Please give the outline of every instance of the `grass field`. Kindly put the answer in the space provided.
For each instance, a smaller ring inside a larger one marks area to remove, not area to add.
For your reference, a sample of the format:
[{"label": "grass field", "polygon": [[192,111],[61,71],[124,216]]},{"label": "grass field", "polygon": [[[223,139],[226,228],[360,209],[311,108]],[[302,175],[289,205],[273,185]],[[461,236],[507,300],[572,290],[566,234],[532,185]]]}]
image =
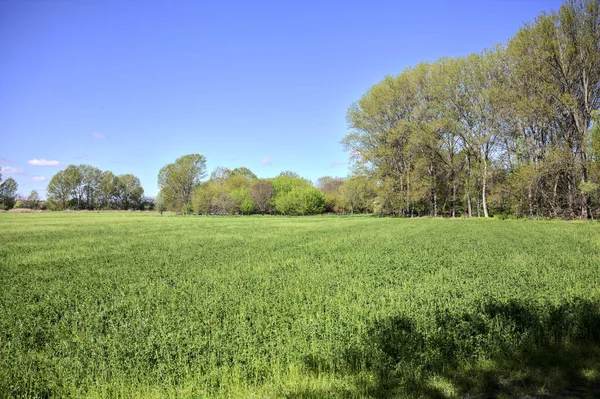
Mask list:
[{"label": "grass field", "polygon": [[600,224],[579,222],[404,219],[365,217],[179,217],[132,213],[47,213],[39,214],[0,214],[0,397],[159,397],[356,398],[551,397],[599,397],[600,385]]}]

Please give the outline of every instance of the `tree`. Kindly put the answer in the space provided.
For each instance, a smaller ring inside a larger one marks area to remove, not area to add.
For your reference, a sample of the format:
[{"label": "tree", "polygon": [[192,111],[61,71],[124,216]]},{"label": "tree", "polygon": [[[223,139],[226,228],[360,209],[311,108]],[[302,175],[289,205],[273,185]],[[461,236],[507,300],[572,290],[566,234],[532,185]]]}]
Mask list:
[{"label": "tree", "polygon": [[56,203],[58,207],[58,209],[63,210],[67,208],[68,201],[73,193],[74,189],[72,184],[64,169],[55,174],[51,179],[47,187],[48,198]]},{"label": "tree", "polygon": [[325,212],[335,212],[336,204],[340,202],[340,198],[341,194],[340,189],[345,182],[345,178],[325,176],[317,179],[316,187],[320,189],[324,193],[326,201],[325,206]]},{"label": "tree", "polygon": [[55,174],[47,186],[48,198],[57,204],[57,208],[65,210],[68,206],[78,209],[97,209],[101,208],[108,209],[139,209],[142,205],[143,189],[138,178],[131,174],[116,176],[110,171],[104,171],[89,165],[69,165],[66,169]]},{"label": "tree", "polygon": [[32,190],[30,194],[27,199],[27,204],[29,208],[34,209],[35,209],[39,208],[40,202],[40,198],[38,193],[36,190]]},{"label": "tree", "polygon": [[139,209],[141,204],[144,191],[141,186],[139,178],[131,174],[124,174],[117,177],[118,182],[119,196],[121,200],[121,205],[122,209]]},{"label": "tree", "polygon": [[219,184],[223,183],[232,175],[232,171],[229,169],[225,167],[217,167],[211,172],[209,180],[215,183]]},{"label": "tree", "polygon": [[164,196],[166,204],[169,208],[180,212],[184,205],[191,203],[195,187],[196,189],[206,174],[206,161],[205,157],[199,154],[188,154],[177,159],[174,163],[166,165],[159,171],[158,178],[158,185],[160,190]]},{"label": "tree", "polygon": [[162,217],[163,213],[166,209],[164,198],[161,192],[159,192],[155,200],[155,205],[156,211],[157,209]]},{"label": "tree", "polygon": [[235,175],[242,176],[246,177],[248,180],[252,180],[257,179],[257,176],[249,169],[245,167],[239,167],[237,168],[236,168],[231,171],[231,175]]},{"label": "tree", "polygon": [[98,204],[98,199],[100,192],[100,188],[102,171],[95,167],[88,165],[79,165],[77,168],[82,177],[81,182],[82,188],[84,195],[84,202],[81,206],[82,208],[91,210],[96,208]]},{"label": "tree", "polygon": [[99,193],[100,199],[100,206],[106,209],[110,209],[119,205],[118,201],[120,193],[119,192],[119,181],[117,177],[110,171],[103,171],[100,177]]},{"label": "tree", "polygon": [[255,208],[259,213],[264,214],[270,212],[270,207],[271,199],[274,193],[274,188],[272,182],[267,180],[257,180],[251,185],[249,190],[250,196],[253,202],[254,202]]},{"label": "tree", "polygon": [[10,209],[14,206],[16,199],[17,195],[18,185],[16,181],[12,178],[9,178],[0,184],[0,205],[6,208]]},{"label": "tree", "polygon": [[229,195],[235,204],[235,213],[239,212],[243,214],[251,214],[255,208],[255,204],[250,195],[248,186],[244,186],[231,191]]}]

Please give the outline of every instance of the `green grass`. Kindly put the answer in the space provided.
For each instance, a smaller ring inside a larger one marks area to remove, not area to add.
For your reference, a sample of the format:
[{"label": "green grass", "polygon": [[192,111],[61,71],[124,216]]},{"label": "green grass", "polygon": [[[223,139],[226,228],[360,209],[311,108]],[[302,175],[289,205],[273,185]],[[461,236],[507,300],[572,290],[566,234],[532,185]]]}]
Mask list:
[{"label": "green grass", "polygon": [[147,397],[370,398],[537,397],[598,397],[600,392],[600,225],[592,222],[401,219],[364,217],[178,217],[131,213],[47,213],[41,214],[0,214],[0,397]]}]

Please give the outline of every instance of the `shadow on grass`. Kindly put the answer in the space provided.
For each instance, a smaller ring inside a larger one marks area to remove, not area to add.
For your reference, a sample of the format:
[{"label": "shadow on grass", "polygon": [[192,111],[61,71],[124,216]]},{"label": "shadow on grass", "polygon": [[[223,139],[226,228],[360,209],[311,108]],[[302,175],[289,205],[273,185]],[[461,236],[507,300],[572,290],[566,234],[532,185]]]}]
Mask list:
[{"label": "shadow on grass", "polygon": [[[372,327],[360,346],[350,348],[335,361],[336,371],[352,377],[354,384],[352,389],[317,391],[309,390],[287,394],[287,398],[411,398],[600,398],[600,303],[578,299],[558,306],[539,306],[516,301],[502,303],[491,301],[483,303],[473,312],[458,314],[443,311],[433,316],[434,322],[427,327],[418,328],[412,320],[399,316],[373,322]],[[313,356],[306,356],[305,367],[315,373],[329,373],[333,367]]]}]

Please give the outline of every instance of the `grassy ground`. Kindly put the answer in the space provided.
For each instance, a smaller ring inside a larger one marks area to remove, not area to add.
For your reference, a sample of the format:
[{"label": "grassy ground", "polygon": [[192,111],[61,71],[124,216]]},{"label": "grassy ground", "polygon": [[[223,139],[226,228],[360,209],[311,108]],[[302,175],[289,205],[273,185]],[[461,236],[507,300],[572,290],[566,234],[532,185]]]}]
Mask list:
[{"label": "grassy ground", "polygon": [[595,223],[477,220],[416,220],[364,217],[178,217],[128,213],[48,213],[40,214],[0,214],[0,397],[158,397],[377,398],[600,397],[600,225]]}]

